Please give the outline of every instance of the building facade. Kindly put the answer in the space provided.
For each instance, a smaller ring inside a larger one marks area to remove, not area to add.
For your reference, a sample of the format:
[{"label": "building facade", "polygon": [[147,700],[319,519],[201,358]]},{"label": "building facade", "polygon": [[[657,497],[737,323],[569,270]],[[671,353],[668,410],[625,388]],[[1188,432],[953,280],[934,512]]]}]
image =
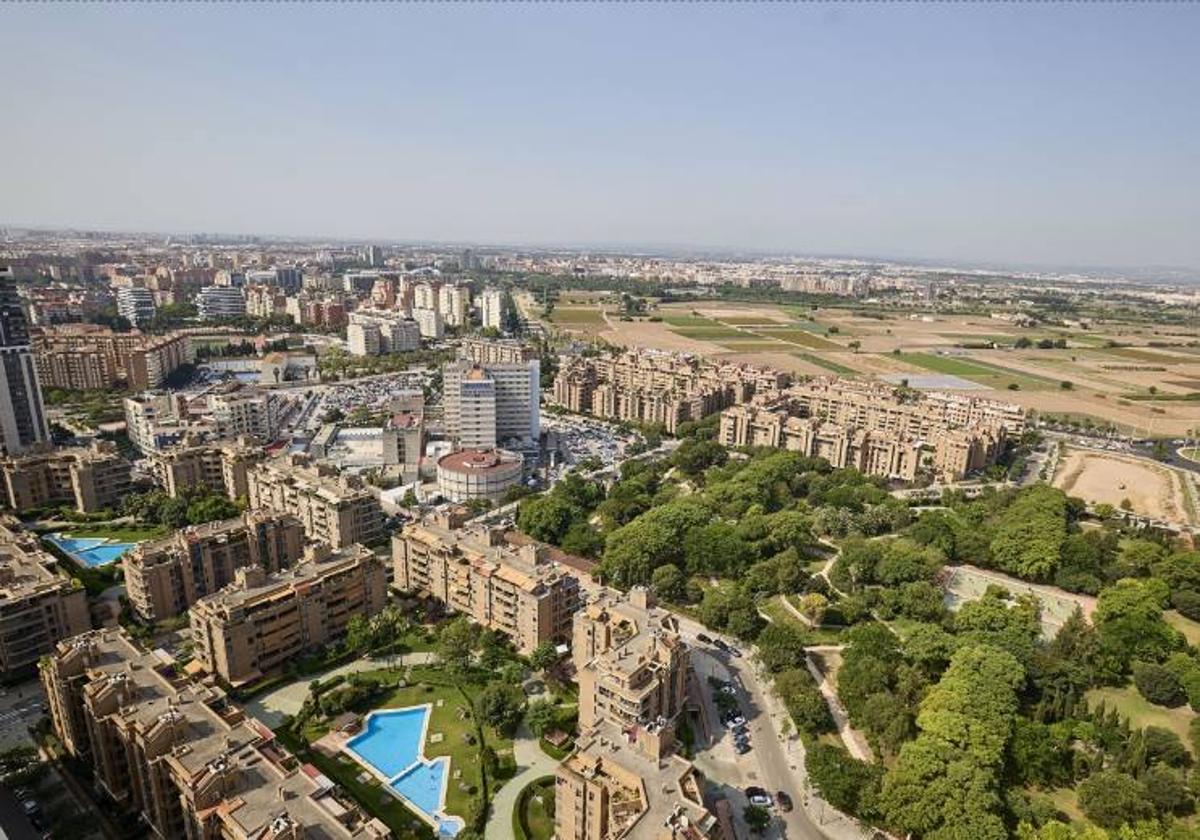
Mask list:
[{"label": "building facade", "polygon": [[95,441],[90,448],[69,448],[0,459],[0,468],[7,507],[17,511],[27,511],[53,504],[70,504],[80,513],[91,513],[103,510],[116,510],[131,490],[131,464],[120,455],[115,444],[105,441]]},{"label": "building facade", "polygon": [[33,348],[39,376],[44,386],[67,389],[83,389],[125,387],[141,390],[157,387],[175,370],[195,360],[188,335],[181,333],[154,336],[137,333],[116,333],[103,326],[87,324],[69,324],[36,329],[32,334]]},{"label": "building facade", "polygon": [[454,531],[429,521],[410,524],[393,536],[393,586],[402,591],[427,595],[441,602],[447,609],[466,615],[478,624],[506,635],[522,653],[528,654],[543,642],[564,640],[570,637],[572,617],[579,603],[579,582],[570,570],[547,558],[544,547],[536,544],[513,546],[505,541],[502,532],[494,529],[468,528]]},{"label": "building facade", "polygon": [[288,662],[342,638],[352,617],[376,615],[387,602],[386,568],[370,550],[358,544],[334,551],[321,544],[311,543],[306,547],[303,561],[282,572],[269,574],[257,566],[237,569],[233,584],[194,603],[189,610],[195,660],[204,670],[235,686],[246,685],[280,670]]},{"label": "building facade", "polygon": [[338,470],[302,455],[292,455],[259,463],[248,471],[249,507],[254,510],[269,509],[291,514],[300,520],[308,537],[336,548],[342,548],[355,543],[372,544],[384,539],[383,513],[377,496],[356,476],[339,476]]},{"label": "building facade", "polygon": [[250,468],[265,459],[265,451],[251,438],[243,437],[234,440],[173,447],[152,453],[152,461],[155,477],[160,486],[173,498],[179,497],[185,490],[200,487],[225,495],[233,501],[249,497],[248,475]]},{"label": "building facade", "polygon": [[501,445],[522,449],[534,448],[540,436],[540,361],[534,360],[518,363],[496,363],[485,365],[464,361],[451,362],[443,366],[443,405],[445,434],[462,448],[492,448]]},{"label": "building facade", "polygon": [[232,583],[238,568],[254,567],[274,574],[302,558],[305,541],[301,524],[295,517],[268,511],[253,511],[236,518],[187,527],[163,539],[141,543],[125,555],[122,563],[127,594],[132,608],[140,619],[147,622],[159,622],[181,614],[198,600]]},{"label": "building facade", "polygon": [[50,440],[49,428],[45,413],[37,364],[31,345],[30,332],[11,269],[0,266],[0,455],[16,455]]}]

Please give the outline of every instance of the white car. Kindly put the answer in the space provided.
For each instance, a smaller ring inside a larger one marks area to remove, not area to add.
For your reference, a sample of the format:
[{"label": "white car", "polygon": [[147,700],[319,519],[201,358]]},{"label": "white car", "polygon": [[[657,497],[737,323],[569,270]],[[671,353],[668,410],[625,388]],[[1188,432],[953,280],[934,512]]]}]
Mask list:
[{"label": "white car", "polygon": [[726,728],[731,730],[743,725],[746,723],[746,719],[742,715],[738,715],[726,721],[725,726]]},{"label": "white car", "polygon": [[750,804],[760,807],[768,808],[773,805],[773,801],[770,795],[765,793],[750,795],[749,800]]}]

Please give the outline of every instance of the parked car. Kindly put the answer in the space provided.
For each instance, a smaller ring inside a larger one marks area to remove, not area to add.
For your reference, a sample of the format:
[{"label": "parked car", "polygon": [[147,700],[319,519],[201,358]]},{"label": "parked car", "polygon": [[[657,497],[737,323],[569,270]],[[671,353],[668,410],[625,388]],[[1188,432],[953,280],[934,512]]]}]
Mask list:
[{"label": "parked car", "polygon": [[748,797],[749,801],[751,804],[759,807],[768,808],[772,806],[773,802],[771,795],[763,792]]},{"label": "parked car", "polygon": [[743,755],[749,752],[751,748],[748,742],[735,742],[735,750],[739,755]]},{"label": "parked car", "polygon": [[746,722],[745,718],[739,714],[729,719],[725,723],[726,728],[732,730],[739,726],[744,725]]},{"label": "parked car", "polygon": [[34,799],[26,799],[21,802],[22,808],[25,814],[31,817],[40,813],[40,806]]},{"label": "parked car", "polygon": [[710,637],[703,633],[698,633],[696,637],[697,641],[706,644],[711,644],[713,640]]},{"label": "parked car", "polygon": [[732,684],[726,683],[720,687],[719,692],[729,695],[736,695],[736,689]]},{"label": "parked car", "polygon": [[712,639],[713,646],[724,652],[730,652],[730,646],[720,638]]},{"label": "parked car", "polygon": [[785,791],[778,791],[775,798],[781,810],[785,812],[790,812],[793,808],[793,802],[790,796]]}]

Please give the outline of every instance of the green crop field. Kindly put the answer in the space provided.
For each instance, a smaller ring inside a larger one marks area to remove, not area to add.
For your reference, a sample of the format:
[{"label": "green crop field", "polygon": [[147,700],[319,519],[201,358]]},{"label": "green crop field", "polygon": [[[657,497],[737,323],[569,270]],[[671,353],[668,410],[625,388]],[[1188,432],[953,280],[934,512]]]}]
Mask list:
[{"label": "green crop field", "polygon": [[663,321],[673,327],[692,327],[719,326],[716,322],[711,319],[702,316],[692,315],[663,315]]},{"label": "green crop field", "polygon": [[672,332],[683,337],[704,341],[720,341],[726,339],[748,338],[753,339],[753,335],[731,327],[719,326],[709,327],[671,327]]},{"label": "green crop field", "polygon": [[977,360],[960,357],[939,356],[935,354],[914,352],[899,354],[899,358],[909,363],[933,372],[962,377],[992,388],[1004,389],[1011,383],[1017,384],[1020,388],[1030,390],[1044,390],[1060,387],[1057,381],[1021,371],[1017,371]]},{"label": "green crop field", "polygon": [[857,371],[830,359],[819,356],[815,354],[802,352],[793,352],[792,355],[802,359],[827,370],[833,373],[845,376],[852,376],[857,374]]},{"label": "green crop field", "polygon": [[732,351],[745,353],[756,352],[789,352],[790,346],[786,343],[757,340],[731,340],[725,339],[720,341],[720,345]]},{"label": "green crop field", "polygon": [[721,317],[719,320],[723,323],[736,326],[753,326],[779,324],[780,322],[770,318],[758,316],[733,316],[729,317]]},{"label": "green crop field", "polygon": [[842,346],[802,329],[759,329],[753,332],[763,338],[774,338],[805,347],[822,350],[844,350]]}]

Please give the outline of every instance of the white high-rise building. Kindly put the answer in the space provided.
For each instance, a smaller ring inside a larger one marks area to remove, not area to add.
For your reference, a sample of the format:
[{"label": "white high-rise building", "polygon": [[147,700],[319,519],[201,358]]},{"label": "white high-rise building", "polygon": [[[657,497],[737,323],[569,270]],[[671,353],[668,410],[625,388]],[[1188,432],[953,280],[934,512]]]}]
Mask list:
[{"label": "white high-rise building", "polygon": [[462,327],[467,323],[468,313],[470,305],[470,291],[469,286],[454,284],[447,284],[440,287],[438,294],[438,309],[442,316],[446,325],[452,327]]},{"label": "white high-rise building", "polygon": [[480,300],[482,326],[486,328],[502,329],[503,319],[503,306],[504,294],[501,289],[489,288],[483,291]]},{"label": "white high-rise building", "polygon": [[156,312],[156,307],[153,292],[148,289],[136,287],[123,287],[116,290],[117,313],[127,319],[135,326],[141,326],[153,319]]},{"label": "white high-rise building", "polygon": [[210,286],[201,289],[197,297],[197,303],[198,315],[203,322],[227,317],[236,317],[246,314],[246,301],[243,289],[234,287]]},{"label": "white high-rise building", "polygon": [[535,446],[540,434],[540,362],[533,360],[526,363],[477,365],[465,360],[449,363],[443,367],[444,419],[446,434],[462,447],[481,448],[515,444],[516,448],[527,449]]},{"label": "white high-rise building", "polygon": [[414,288],[414,294],[413,309],[419,309],[438,310],[438,285],[427,282],[420,282]]},{"label": "white high-rise building", "polygon": [[425,339],[438,340],[444,337],[444,322],[441,314],[437,309],[421,308],[413,307],[412,317],[419,325],[420,336]]}]

